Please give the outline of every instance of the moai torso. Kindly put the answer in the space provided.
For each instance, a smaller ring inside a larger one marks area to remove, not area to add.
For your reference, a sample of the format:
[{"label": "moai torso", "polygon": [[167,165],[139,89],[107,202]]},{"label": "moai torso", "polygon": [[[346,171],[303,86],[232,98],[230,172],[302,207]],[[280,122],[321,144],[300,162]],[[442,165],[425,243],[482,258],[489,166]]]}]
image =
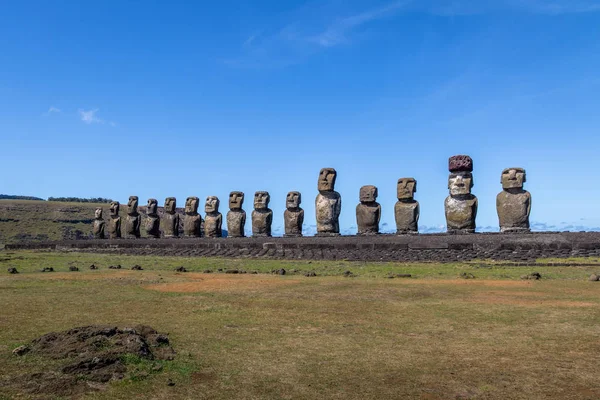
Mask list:
[{"label": "moai torso", "polygon": [[363,186],[360,190],[360,199],[361,203],[358,204],[356,208],[356,216],[358,228],[358,235],[367,235],[379,233],[379,224],[381,217],[381,205],[375,201],[377,197],[377,187],[368,185],[370,186]]},{"label": "moai torso", "polygon": [[201,215],[197,212],[199,204],[199,200],[198,197],[188,197],[186,200],[184,221],[183,224],[183,231],[185,237],[200,237],[201,235],[202,219]]},{"label": "moai torso", "polygon": [[416,192],[417,184],[416,180],[413,178],[399,178],[397,186],[397,195],[398,201],[395,205],[395,217],[397,232],[397,234],[418,233],[418,222],[420,214],[420,207],[418,202],[414,198],[414,193]]},{"label": "moai torso", "polygon": [[268,192],[259,191],[255,193],[254,204],[255,209],[253,210],[251,215],[252,221],[252,232],[254,237],[270,237],[271,233],[272,219],[273,215],[272,210],[268,208],[268,205],[270,200],[270,196]]},{"label": "moai torso", "polygon": [[471,192],[473,185],[473,178],[472,174],[473,168],[473,164],[472,159],[468,156],[460,155],[449,158],[449,169],[450,173],[448,181],[448,187],[450,194],[445,201],[445,211],[448,233],[474,233],[476,225],[476,219],[478,203],[477,199]]},{"label": "moai torso", "polygon": [[504,190],[497,195],[496,206],[499,219],[499,223],[501,232],[527,232],[530,230],[529,217],[531,209],[531,196],[529,192],[523,189],[523,184],[525,181],[525,170],[521,168],[507,168],[502,172],[501,182]]},{"label": "moai torso", "polygon": [[301,200],[301,192],[293,191],[287,194],[286,201],[286,209],[284,212],[284,228],[285,230],[284,237],[301,237],[304,220],[304,210],[300,208]]},{"label": "moai torso", "polygon": [[127,216],[125,222],[125,234],[126,238],[140,238],[141,216],[137,211],[138,203],[138,196],[132,196],[129,198]]},{"label": "moai torso", "polygon": [[317,231],[317,236],[335,236],[339,235],[339,216],[341,212],[341,197],[339,193],[334,190],[337,174],[335,170],[331,168],[323,168],[320,173],[318,184],[319,193],[316,198],[315,202]]},{"label": "moai torso", "polygon": [[147,214],[145,222],[145,230],[148,236],[152,238],[160,238],[160,221],[159,217],[157,213],[157,203],[156,199],[149,199],[148,202],[146,212]]},{"label": "moai torso", "polygon": [[215,196],[209,196],[206,201],[205,208],[206,213],[204,223],[204,231],[205,237],[214,238],[222,237],[222,214],[218,212],[219,206],[219,199]]},{"label": "moai torso", "polygon": [[121,218],[119,215],[119,210],[120,206],[118,202],[112,202],[110,206],[110,216],[108,220],[108,230],[109,238],[112,239],[121,238]]},{"label": "moai torso", "polygon": [[95,213],[95,218],[93,224],[92,230],[93,236],[96,239],[104,239],[105,237],[105,223],[102,216],[102,209],[98,208]]},{"label": "moai torso", "polygon": [[228,237],[244,237],[245,235],[246,212],[242,209],[244,198],[244,192],[234,191],[230,193],[229,200],[229,210],[226,217],[227,221]]}]

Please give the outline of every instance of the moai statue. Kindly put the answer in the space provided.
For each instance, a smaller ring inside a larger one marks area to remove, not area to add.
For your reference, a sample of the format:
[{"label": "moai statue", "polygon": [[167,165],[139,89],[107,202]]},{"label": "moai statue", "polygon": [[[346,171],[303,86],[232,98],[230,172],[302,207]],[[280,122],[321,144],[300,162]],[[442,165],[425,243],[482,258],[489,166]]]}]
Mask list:
[{"label": "moai statue", "polygon": [[184,237],[200,237],[201,233],[202,217],[198,212],[199,202],[199,197],[188,197],[185,204],[184,231]]},{"label": "moai statue", "polygon": [[242,208],[244,200],[244,193],[239,191],[232,191],[229,196],[229,205],[230,211],[228,211],[226,219],[227,219],[228,237],[244,237],[245,235],[244,229],[246,220],[246,212]]},{"label": "moai statue", "polygon": [[205,237],[215,238],[222,237],[222,215],[219,211],[219,201],[218,197],[214,196],[208,196],[206,200],[205,206],[205,210],[206,214],[204,224],[204,233]]},{"label": "moai statue", "polygon": [[137,211],[138,205],[138,196],[130,196],[127,207],[127,215],[125,223],[125,238],[140,238],[141,216]]},{"label": "moai statue", "polygon": [[320,172],[318,183],[318,187],[319,193],[316,198],[315,202],[317,229],[317,236],[337,236],[340,234],[339,225],[339,217],[341,210],[341,197],[339,193],[334,190],[337,173],[335,169],[331,168],[323,168]]},{"label": "moai statue", "polygon": [[176,211],[176,197],[166,197],[164,205],[164,209],[163,222],[162,222],[164,237],[167,238],[179,237],[180,215]]},{"label": "moai statue", "polygon": [[381,205],[375,201],[378,195],[378,191],[377,187],[369,185],[361,187],[359,197],[360,195],[360,202],[356,208],[356,214],[358,229],[358,235],[373,235],[379,233],[379,224],[381,217]]},{"label": "moai statue", "polygon": [[285,232],[284,237],[301,237],[304,219],[304,210],[300,208],[301,200],[301,192],[293,191],[287,194],[286,201],[286,209],[284,212],[284,220]]},{"label": "moai statue", "polygon": [[449,172],[448,187],[450,195],[445,199],[445,211],[448,233],[473,233],[475,230],[475,223],[478,204],[478,200],[471,192],[474,183],[472,174],[473,168],[473,163],[471,157],[464,155],[458,155],[449,158]]},{"label": "moai statue", "polygon": [[265,191],[256,191],[254,198],[254,209],[251,214],[252,222],[252,231],[253,237],[271,237],[271,231],[273,215],[272,210],[268,208],[270,197],[269,193]]},{"label": "moai statue", "polygon": [[397,230],[397,234],[411,234],[418,233],[418,222],[420,214],[420,206],[418,201],[414,200],[414,194],[417,190],[417,181],[413,178],[399,178],[397,185],[397,195],[398,201],[395,205],[395,217]]},{"label": "moai statue", "polygon": [[119,216],[120,202],[114,201],[110,203],[109,210],[110,214],[108,222],[108,228],[109,238],[112,239],[121,238],[121,217]]},{"label": "moai statue", "polygon": [[104,239],[105,237],[105,223],[103,219],[103,212],[102,208],[97,208],[95,211],[95,219],[94,219],[92,232],[95,239]]},{"label": "moai statue", "polygon": [[526,171],[522,168],[508,168],[503,170],[501,180],[503,191],[497,195],[496,204],[500,227],[501,232],[530,232],[529,216],[531,209],[531,196],[529,192],[523,189],[523,185],[526,181]]},{"label": "moai statue", "polygon": [[160,238],[160,219],[158,215],[157,210],[158,204],[156,199],[150,198],[152,199],[148,199],[146,212],[147,216],[145,223],[145,229],[148,236],[152,238]]}]

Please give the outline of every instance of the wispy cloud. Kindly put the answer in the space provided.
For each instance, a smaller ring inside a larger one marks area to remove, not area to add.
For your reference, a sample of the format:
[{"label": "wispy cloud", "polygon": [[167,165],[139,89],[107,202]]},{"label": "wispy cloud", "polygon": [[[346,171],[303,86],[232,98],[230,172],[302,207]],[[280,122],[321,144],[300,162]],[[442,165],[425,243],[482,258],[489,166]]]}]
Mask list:
[{"label": "wispy cloud", "polygon": [[97,107],[96,109],[88,110],[79,109],[78,111],[81,121],[87,124],[98,124],[96,123],[103,124],[105,121],[101,119],[96,115],[99,110]]},{"label": "wispy cloud", "polygon": [[53,106],[49,107],[48,111],[45,112],[41,115],[45,116],[49,116],[53,114],[54,113],[60,113],[62,112],[61,109],[60,109],[56,107]]}]

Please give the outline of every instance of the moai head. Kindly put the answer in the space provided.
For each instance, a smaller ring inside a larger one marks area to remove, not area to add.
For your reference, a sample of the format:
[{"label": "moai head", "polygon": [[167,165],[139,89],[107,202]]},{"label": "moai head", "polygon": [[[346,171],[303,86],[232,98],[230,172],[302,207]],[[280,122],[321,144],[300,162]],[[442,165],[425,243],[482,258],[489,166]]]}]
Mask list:
[{"label": "moai head", "polygon": [[208,196],[206,200],[205,207],[205,212],[208,213],[214,213],[218,212],[219,208],[219,204],[220,202],[217,196]]},{"label": "moai head", "polygon": [[147,206],[147,215],[155,215],[157,214],[157,210],[158,204],[156,199],[150,198],[152,199],[148,199]]},{"label": "moai head", "polygon": [[172,214],[174,214],[176,211],[176,198],[174,197],[168,197],[165,199],[164,208],[165,213]]},{"label": "moai head", "polygon": [[414,198],[414,194],[417,190],[417,181],[413,178],[400,178],[397,183],[397,196],[398,200],[411,200]]},{"label": "moai head", "polygon": [[473,162],[470,156],[464,155],[458,155],[449,158],[449,168],[450,174],[448,180],[448,188],[451,195],[462,195],[471,194],[471,190],[474,184],[472,175],[473,167]]},{"label": "moai head", "polygon": [[331,168],[323,168],[320,172],[318,183],[318,191],[332,191],[334,190],[337,173],[335,169]]},{"label": "moai head", "polygon": [[102,208],[97,208],[95,211],[95,219],[99,220],[103,219],[103,212]]},{"label": "moai head", "polygon": [[256,193],[255,191],[254,202],[254,209],[257,210],[263,210],[267,209],[270,201],[270,196],[268,192],[264,191],[257,191]]},{"label": "moai head", "polygon": [[287,194],[286,201],[286,208],[289,210],[294,210],[299,208],[301,203],[301,193],[296,191],[292,191]]},{"label": "moai head", "polygon": [[186,199],[185,208],[185,213],[189,215],[196,215],[199,207],[199,198],[197,197],[191,196]]},{"label": "moai head", "polygon": [[363,203],[373,203],[375,202],[378,195],[378,188],[372,185],[367,185],[360,188],[360,202]]},{"label": "moai head", "polygon": [[522,189],[523,185],[526,181],[526,173],[524,169],[516,167],[514,168],[507,168],[503,170],[501,177],[501,182],[503,189]]},{"label": "moai head", "polygon": [[229,206],[230,210],[241,210],[243,205],[244,199],[244,193],[239,191],[232,191],[229,196]]},{"label": "moai head", "polygon": [[120,203],[116,201],[114,201],[110,203],[110,205],[109,209],[111,217],[118,217],[119,213],[120,205]]},{"label": "moai head", "polygon": [[130,215],[136,215],[137,213],[138,201],[138,197],[136,196],[131,196],[129,197],[127,213]]}]

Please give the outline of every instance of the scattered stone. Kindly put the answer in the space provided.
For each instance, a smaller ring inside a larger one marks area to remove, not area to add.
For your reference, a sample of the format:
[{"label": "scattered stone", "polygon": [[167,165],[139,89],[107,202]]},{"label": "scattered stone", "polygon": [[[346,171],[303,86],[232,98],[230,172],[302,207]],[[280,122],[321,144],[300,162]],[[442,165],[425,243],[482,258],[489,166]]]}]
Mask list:
[{"label": "scattered stone", "polygon": [[172,381],[172,379],[168,379],[167,383],[168,384],[166,385],[171,387],[176,385],[175,382]]},{"label": "scattered stone", "polygon": [[277,271],[276,273],[280,275],[284,275],[286,274],[286,270],[282,268],[278,270]]},{"label": "scattered stone", "polygon": [[29,352],[30,350],[30,348],[29,347],[25,345],[22,345],[16,348],[12,351],[13,355],[17,356],[21,356]]},{"label": "scattered stone", "polygon": [[120,269],[122,268],[120,264],[119,265],[113,266],[111,266],[113,265],[109,266],[109,269]]},{"label": "scattered stone", "polygon": [[187,269],[185,267],[181,266],[174,269],[176,270],[174,271],[179,272],[187,272]]},{"label": "scattered stone", "polygon": [[344,278],[345,277],[354,277],[357,276],[350,271],[348,270],[343,273]]},{"label": "scattered stone", "polygon": [[13,274],[17,274],[19,273],[17,269],[13,267],[9,268],[8,269],[8,273]]},{"label": "scattered stone", "polygon": [[74,272],[79,271],[79,268],[75,266],[69,266],[69,271]]},{"label": "scattered stone", "polygon": [[258,271],[252,271],[251,274],[258,274]]},{"label": "scattered stone", "polygon": [[462,272],[459,276],[460,278],[467,279],[475,279],[475,277],[472,273]]},{"label": "scattered stone", "polygon": [[241,272],[237,269],[228,269],[224,272],[227,274],[238,274]]},{"label": "scattered stone", "polygon": [[97,270],[98,268],[95,264],[91,264],[89,268],[91,270]]},{"label": "scattered stone", "polygon": [[410,278],[413,276],[410,274],[405,274],[391,273],[392,272],[388,273],[387,278],[391,279],[396,278]]},{"label": "scattered stone", "polygon": [[313,271],[309,271],[311,272],[307,272],[303,275],[306,277],[314,277],[318,275]]},{"label": "scattered stone", "polygon": [[143,268],[139,265],[135,265],[130,269],[133,270],[143,270]]},{"label": "scattered stone", "polygon": [[54,271],[53,267],[45,267],[40,271],[43,272],[54,272]]},{"label": "scattered stone", "polygon": [[155,365],[152,369],[152,371],[156,372],[160,372],[163,368],[163,365],[159,364]]},{"label": "scattered stone", "polygon": [[217,272],[223,272],[223,270],[224,269],[221,268],[217,269]]},{"label": "scattered stone", "polygon": [[207,269],[202,272],[204,273],[212,273],[213,271],[209,269]]},{"label": "scattered stone", "polygon": [[539,280],[542,278],[541,274],[535,272],[528,275],[525,275],[521,276],[521,279],[524,280]]},{"label": "scattered stone", "polygon": [[590,274],[589,281],[600,281],[600,274],[595,274],[595,273],[591,275]]}]

